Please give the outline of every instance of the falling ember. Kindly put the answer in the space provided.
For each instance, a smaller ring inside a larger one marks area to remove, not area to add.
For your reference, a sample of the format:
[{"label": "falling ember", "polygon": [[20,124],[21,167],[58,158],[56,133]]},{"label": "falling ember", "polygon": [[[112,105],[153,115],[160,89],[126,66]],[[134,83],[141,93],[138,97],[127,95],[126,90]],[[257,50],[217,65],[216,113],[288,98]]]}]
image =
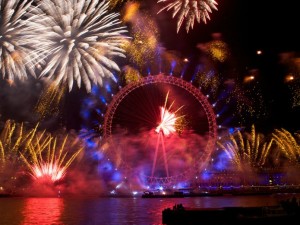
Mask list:
[{"label": "falling ember", "polygon": [[[124,48],[127,54],[126,55],[131,63],[137,66],[140,70],[147,64],[149,65],[153,63],[158,54],[158,49],[159,47],[158,42],[159,38],[158,27],[152,17],[146,14],[135,13],[134,15],[129,16],[130,13],[128,12],[126,18],[123,19],[130,21],[131,27],[132,39],[128,40],[124,42]],[[127,6],[130,7],[126,10],[129,11],[131,7]]]},{"label": "falling ember", "polygon": [[57,116],[59,113],[59,106],[66,92],[66,85],[55,86],[52,82],[42,93],[35,107],[35,111],[36,111],[38,115],[40,120],[44,119],[47,116]]}]

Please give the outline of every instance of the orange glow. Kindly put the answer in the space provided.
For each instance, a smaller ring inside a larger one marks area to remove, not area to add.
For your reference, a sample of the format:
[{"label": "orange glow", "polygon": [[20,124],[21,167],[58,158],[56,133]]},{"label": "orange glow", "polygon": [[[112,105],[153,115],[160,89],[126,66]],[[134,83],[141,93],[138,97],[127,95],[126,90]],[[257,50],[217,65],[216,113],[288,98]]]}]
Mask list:
[{"label": "orange glow", "polygon": [[285,82],[289,82],[294,80],[294,76],[292,75],[288,75],[286,76],[285,77]]},{"label": "orange glow", "polygon": [[255,76],[251,75],[249,76],[245,76],[244,78],[244,82],[249,82],[255,79]]},{"label": "orange glow", "polygon": [[123,18],[124,21],[127,22],[133,20],[137,13],[139,8],[139,4],[137,3],[131,2],[127,4],[125,10],[125,14]]}]

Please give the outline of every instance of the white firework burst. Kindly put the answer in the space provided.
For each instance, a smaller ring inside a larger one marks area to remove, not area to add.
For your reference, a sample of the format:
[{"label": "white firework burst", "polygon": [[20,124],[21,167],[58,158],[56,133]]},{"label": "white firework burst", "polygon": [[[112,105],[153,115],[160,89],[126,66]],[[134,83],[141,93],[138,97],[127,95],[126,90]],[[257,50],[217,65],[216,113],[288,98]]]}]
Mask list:
[{"label": "white firework burst", "polygon": [[114,57],[125,57],[125,51],[123,48],[124,38],[129,38],[123,34],[127,32],[126,26],[122,26],[119,17],[119,13],[108,13],[109,2],[102,0],[36,0],[36,7],[33,7],[28,15],[27,23],[31,26],[29,30],[33,37],[32,44],[37,50],[40,56],[41,63],[45,65],[39,77],[44,77],[54,82],[55,86],[67,82],[70,91],[71,91],[75,80],[80,89],[82,82],[89,93],[93,84],[102,86],[104,77],[110,78],[116,80],[113,73],[121,70],[115,61],[113,61]]},{"label": "white firework burst", "polygon": [[8,81],[13,82],[16,78],[22,81],[27,80],[27,72],[28,72],[35,77],[34,66],[34,59],[35,57],[27,38],[24,34],[24,32],[27,28],[23,23],[23,17],[30,6],[33,0],[0,0],[0,65],[1,75],[3,79],[7,79]]},{"label": "white firework burst", "polygon": [[178,33],[182,24],[185,19],[186,23],[185,27],[187,32],[189,32],[190,27],[192,30],[194,25],[195,19],[199,24],[202,20],[205,24],[210,18],[209,13],[212,13],[212,9],[217,10],[217,2],[213,0],[158,0],[158,3],[166,3],[168,4],[161,9],[160,9],[158,13],[162,12],[163,10],[167,10],[168,12],[171,8],[173,11],[172,15],[173,19],[178,13],[177,28],[177,33]]}]

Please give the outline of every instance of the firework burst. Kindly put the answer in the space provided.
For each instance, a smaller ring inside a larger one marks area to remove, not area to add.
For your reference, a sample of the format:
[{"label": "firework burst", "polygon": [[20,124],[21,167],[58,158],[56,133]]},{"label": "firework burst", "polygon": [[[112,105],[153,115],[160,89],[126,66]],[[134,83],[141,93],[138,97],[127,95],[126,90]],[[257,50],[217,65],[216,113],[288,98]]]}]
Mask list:
[{"label": "firework burst", "polygon": [[168,92],[165,99],[165,103],[163,107],[160,107],[160,122],[158,126],[156,127],[155,131],[158,133],[162,132],[163,134],[167,136],[176,131],[176,127],[180,127],[181,126],[177,125],[176,124],[179,118],[183,117],[184,116],[176,117],[176,114],[183,106],[179,108],[174,112],[172,112],[170,111],[174,103],[174,101],[172,102],[168,108],[168,109],[166,108],[169,94],[169,92]]},{"label": "firework burst", "polygon": [[168,108],[167,107],[169,92],[168,92],[166,96],[164,106],[160,108],[160,122],[158,126],[156,127],[155,132],[159,134],[158,135],[155,151],[155,154],[153,163],[151,176],[154,176],[155,169],[158,155],[158,150],[160,143],[162,146],[163,156],[166,174],[166,176],[169,176],[169,172],[167,159],[165,145],[163,135],[167,136],[171,134],[172,133],[176,132],[176,128],[181,126],[176,125],[178,122],[178,118],[182,118],[184,116],[178,117],[176,117],[176,113],[183,107],[178,108],[175,112],[171,112],[172,107],[174,103],[174,101],[172,102]]},{"label": "firework burst", "polygon": [[248,168],[246,167],[255,168],[260,168],[265,165],[267,159],[270,153],[271,147],[273,143],[273,138],[269,141],[264,140],[263,135],[255,131],[255,126],[252,124],[250,136],[246,132],[244,136],[239,129],[235,134],[230,134],[228,139],[223,143],[219,141],[217,143],[220,148],[225,151],[230,160],[234,163],[239,171],[242,171]]},{"label": "firework burst", "polygon": [[21,149],[26,150],[30,142],[31,144],[32,139],[34,136],[36,132],[37,126],[30,131],[31,132],[26,132],[24,128],[23,124],[18,124],[10,120],[7,120],[1,133],[0,138],[0,159],[4,164],[9,158],[10,163],[14,162],[19,159],[18,154]]},{"label": "firework burst", "polygon": [[18,147],[20,143],[22,138],[22,134],[23,126],[21,126],[19,132],[16,132],[19,134],[15,142],[13,136],[15,135],[17,128],[16,129],[16,124],[9,120],[7,121],[6,121],[5,125],[1,133],[0,140],[0,158],[1,166],[3,166],[9,156],[10,155],[14,155],[18,151]]},{"label": "firework burst", "polygon": [[10,190],[15,191],[18,175],[21,170],[23,163],[20,157],[20,151],[26,150],[28,145],[32,140],[36,132],[36,127],[32,129],[32,130],[28,132],[24,129],[24,125],[16,123],[8,119],[5,123],[3,128],[0,134],[0,187],[2,187],[4,191]]},{"label": "firework burst", "polygon": [[174,18],[177,14],[178,15],[177,26],[177,33],[178,33],[182,24],[185,19],[186,23],[185,28],[188,33],[190,28],[193,29],[195,20],[199,23],[202,21],[205,23],[210,19],[209,13],[211,13],[212,9],[217,10],[216,4],[217,5],[218,5],[216,1],[212,0],[158,0],[158,3],[166,3],[167,5],[160,9],[158,13],[163,12],[161,11],[173,9],[172,17]]},{"label": "firework burst", "polygon": [[26,13],[32,2],[32,0],[26,0],[22,1],[14,0],[0,0],[0,66],[2,78],[8,80],[11,84],[16,78],[22,81],[27,79],[27,71],[33,76],[35,76],[34,67],[34,51],[32,51],[31,46],[29,41],[31,37],[24,35],[27,28],[24,24],[22,20],[23,17]]},{"label": "firework burst", "polygon": [[280,150],[280,151],[289,161],[291,163],[295,165],[298,165],[300,161],[300,146],[299,142],[300,138],[300,134],[299,133],[295,133],[295,135],[292,134],[288,131],[282,128],[280,129],[275,129],[275,130],[272,134],[272,136]]},{"label": "firework burst", "polygon": [[[57,137],[54,137],[44,131],[40,133],[35,135],[34,141],[29,144],[26,152],[21,153],[21,157],[28,168],[32,177],[36,180],[44,182],[54,182],[62,180],[64,178],[67,169],[83,149],[83,148],[77,138],[72,142],[68,142],[68,135],[65,136],[61,142]],[[73,148],[78,150],[75,151],[68,151],[69,147],[71,149]]]},{"label": "firework burst", "polygon": [[127,32],[126,26],[120,26],[121,22],[118,18],[119,13],[108,13],[109,4],[107,1],[93,0],[89,1],[79,0],[37,0],[37,7],[33,7],[28,14],[27,24],[31,27],[29,31],[33,36],[32,45],[37,49],[41,60],[45,65],[39,77],[44,77],[51,80],[56,85],[67,82],[70,91],[75,81],[79,88],[82,82],[89,93],[93,84],[102,86],[104,77],[117,81],[113,73],[121,70],[113,58],[118,57],[125,57],[123,46],[124,39],[129,38],[123,34]]}]

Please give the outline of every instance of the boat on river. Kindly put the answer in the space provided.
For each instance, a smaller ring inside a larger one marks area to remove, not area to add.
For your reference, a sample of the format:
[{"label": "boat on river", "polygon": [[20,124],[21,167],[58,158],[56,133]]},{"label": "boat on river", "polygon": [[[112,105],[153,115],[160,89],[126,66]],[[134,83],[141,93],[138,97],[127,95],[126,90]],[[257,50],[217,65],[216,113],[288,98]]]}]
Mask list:
[{"label": "boat on river", "polygon": [[244,207],[233,207],[211,208],[189,208],[185,207],[181,204],[174,205],[172,209],[170,208],[164,209],[162,213],[162,224],[167,225],[201,225],[201,224],[205,225],[209,224],[218,225],[231,225],[235,224],[250,225],[270,225],[268,224],[277,225],[289,224],[290,225],[299,224],[300,220],[300,208],[299,201],[297,201],[293,198],[294,199],[282,201],[280,204],[272,206]]}]

